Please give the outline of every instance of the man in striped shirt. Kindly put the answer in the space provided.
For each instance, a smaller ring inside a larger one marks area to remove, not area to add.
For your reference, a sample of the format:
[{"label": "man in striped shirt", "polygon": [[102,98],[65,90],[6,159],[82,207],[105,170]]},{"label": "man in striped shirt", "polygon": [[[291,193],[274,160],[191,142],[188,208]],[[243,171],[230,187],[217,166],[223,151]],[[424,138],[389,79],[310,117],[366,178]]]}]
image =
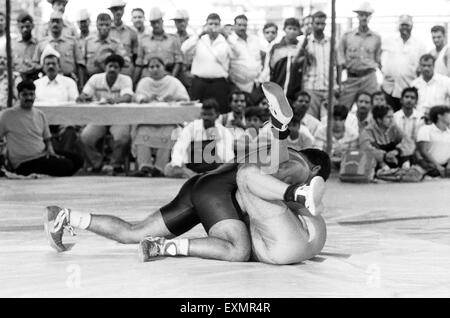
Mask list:
[{"label": "man in striped shirt", "polygon": [[308,58],[310,63],[306,72],[304,80],[305,82],[304,87],[311,97],[311,106],[308,112],[319,120],[326,114],[326,110],[321,107],[328,98],[328,94],[329,80],[328,76],[330,59],[330,51],[331,45],[329,37],[325,36],[324,32],[327,17],[325,13],[320,10],[313,15],[313,37],[308,44],[307,49]]}]

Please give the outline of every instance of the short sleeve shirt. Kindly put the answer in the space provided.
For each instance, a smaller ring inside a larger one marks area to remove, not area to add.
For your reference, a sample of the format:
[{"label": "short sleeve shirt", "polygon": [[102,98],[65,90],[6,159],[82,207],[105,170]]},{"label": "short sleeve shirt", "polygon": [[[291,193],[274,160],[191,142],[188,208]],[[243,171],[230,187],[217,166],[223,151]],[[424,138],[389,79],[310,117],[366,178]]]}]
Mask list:
[{"label": "short sleeve shirt", "polygon": [[104,40],[99,39],[97,35],[93,35],[86,38],[85,49],[85,56],[84,56],[88,73],[90,75],[96,74],[104,72],[104,68],[103,63],[107,56],[112,53],[120,55],[125,59],[126,64],[131,62],[127,54],[125,47],[117,40],[113,38],[109,37]]},{"label": "short sleeve shirt", "polygon": [[13,66],[15,71],[21,73],[25,73],[30,71],[34,68],[33,61],[33,57],[37,48],[38,44],[37,40],[33,38],[27,42],[23,41],[21,36],[13,41],[12,45],[13,59]]},{"label": "short sleeve shirt", "polygon": [[25,110],[18,106],[0,112],[0,139],[6,136],[7,142],[7,146],[8,158],[15,170],[21,163],[39,158],[45,155],[46,146],[45,141],[51,138],[47,120],[43,112],[35,108],[29,110]]},{"label": "short sleeve shirt", "polygon": [[109,87],[106,80],[106,73],[102,73],[93,75],[88,81],[83,89],[83,93],[89,96],[95,98],[93,99],[99,101],[103,98],[115,98],[120,97],[126,95],[133,95],[133,87],[132,80],[128,75],[119,74],[117,79],[113,86]]},{"label": "short sleeve shirt", "polygon": [[417,138],[417,142],[426,142],[430,143],[430,154],[439,164],[444,165],[450,161],[450,128],[447,128],[444,132],[435,125],[433,123],[432,125],[422,126],[419,131]]}]

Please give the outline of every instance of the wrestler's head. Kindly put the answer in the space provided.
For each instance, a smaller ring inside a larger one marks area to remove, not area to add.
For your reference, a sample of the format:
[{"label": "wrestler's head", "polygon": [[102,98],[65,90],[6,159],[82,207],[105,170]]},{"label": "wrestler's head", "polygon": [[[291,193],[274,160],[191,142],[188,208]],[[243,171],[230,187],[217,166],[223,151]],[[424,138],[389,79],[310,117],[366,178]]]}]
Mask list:
[{"label": "wrestler's head", "polygon": [[272,175],[285,183],[294,184],[309,184],[313,177],[320,176],[326,181],[329,177],[331,170],[331,162],[327,153],[317,149],[306,149],[299,152],[289,148],[289,160],[280,164],[277,174]]}]

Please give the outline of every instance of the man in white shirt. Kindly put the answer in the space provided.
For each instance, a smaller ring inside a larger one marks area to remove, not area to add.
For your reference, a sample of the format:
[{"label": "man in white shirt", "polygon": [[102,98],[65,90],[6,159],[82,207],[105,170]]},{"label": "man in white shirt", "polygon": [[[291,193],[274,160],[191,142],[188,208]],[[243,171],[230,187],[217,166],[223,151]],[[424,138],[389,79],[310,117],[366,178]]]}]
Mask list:
[{"label": "man in white shirt", "polygon": [[418,93],[415,87],[405,88],[402,93],[401,98],[402,109],[394,113],[394,122],[402,132],[404,135],[402,142],[405,146],[401,149],[407,149],[407,152],[404,151],[402,155],[407,156],[413,155],[416,149],[416,140],[418,132],[421,126],[424,125],[423,114],[415,109],[417,103],[418,97]]},{"label": "man in white shirt", "polygon": [[430,176],[435,177],[442,176],[440,177],[449,176],[450,166],[450,107],[446,106],[436,106],[430,109],[430,119],[432,123],[431,125],[423,126],[419,131],[417,138],[419,152],[423,159],[420,163],[423,168],[427,171]]},{"label": "man in white shirt", "polygon": [[411,16],[407,15],[403,15],[399,17],[399,35],[387,39],[382,42],[382,71],[384,75],[384,79],[382,86],[388,104],[393,107],[394,111],[399,111],[401,107],[400,98],[403,89],[410,86],[410,83],[416,78],[417,70],[419,66],[419,59],[426,51],[423,41],[411,36],[411,32],[413,28],[413,21]]},{"label": "man in white shirt", "polygon": [[231,81],[241,90],[250,94],[252,93],[255,88],[255,84],[257,84],[257,80],[262,70],[261,51],[259,40],[257,37],[247,33],[248,18],[244,15],[237,15],[234,20],[234,32],[228,38],[233,53],[230,62],[230,68],[229,72]]},{"label": "man in white shirt", "polygon": [[184,42],[181,49],[184,55],[194,54],[191,71],[193,77],[190,93],[192,100],[198,100],[202,101],[209,98],[216,99],[220,107],[220,114],[229,112],[228,97],[230,90],[230,86],[228,82],[230,60],[232,52],[230,46],[225,37],[225,32],[221,32],[220,28],[221,20],[218,14],[212,13],[208,16],[204,31],[198,36],[193,36]]},{"label": "man in white shirt", "polygon": [[201,173],[215,169],[223,163],[231,161],[235,157],[233,149],[234,145],[234,137],[231,131],[216,121],[219,115],[218,110],[218,103],[212,99],[206,99],[203,104],[201,114],[201,119],[191,122],[181,132],[173,148],[172,153],[171,161],[166,167],[164,172],[166,177],[177,178],[184,178],[191,177],[197,173]]},{"label": "man in white shirt", "polygon": [[442,25],[437,25],[432,27],[431,32],[432,38],[435,48],[430,53],[436,59],[435,66],[435,72],[446,76],[450,76],[450,52],[448,44],[446,43],[447,41],[446,29]]},{"label": "man in white shirt", "polygon": [[425,114],[428,114],[430,108],[437,105],[447,105],[450,97],[450,77],[434,73],[435,59],[431,54],[425,54],[420,59],[420,66],[422,75],[414,80],[410,85],[418,89],[419,95],[417,110]]},{"label": "man in white shirt", "polygon": [[294,110],[295,115],[300,116],[301,120],[301,124],[307,127],[309,131],[313,136],[326,120],[325,117],[322,122],[310,114],[308,113],[310,109],[311,101],[311,95],[308,93],[303,91],[298,93],[292,105]]}]

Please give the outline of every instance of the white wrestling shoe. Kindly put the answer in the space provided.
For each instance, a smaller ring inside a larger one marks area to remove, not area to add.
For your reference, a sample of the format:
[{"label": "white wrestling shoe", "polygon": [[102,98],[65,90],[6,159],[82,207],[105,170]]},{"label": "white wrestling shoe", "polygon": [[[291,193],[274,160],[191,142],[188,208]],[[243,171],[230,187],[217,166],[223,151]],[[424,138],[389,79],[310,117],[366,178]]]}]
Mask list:
[{"label": "white wrestling shoe", "polygon": [[69,220],[70,210],[62,208],[55,206],[50,206],[45,209],[44,214],[44,230],[51,248],[52,247],[59,252],[64,252],[70,250],[75,244],[63,244],[62,239],[64,233],[64,229],[68,230],[72,236],[76,236],[75,235],[73,227],[69,225]]},{"label": "white wrestling shoe", "polygon": [[310,211],[312,215],[317,216],[323,213],[325,208],[322,200],[325,193],[325,182],[323,178],[316,176],[311,181],[309,186],[305,185],[298,188],[295,192],[295,197],[296,201],[304,204],[306,208]]},{"label": "white wrestling shoe", "polygon": [[289,103],[282,88],[278,84],[271,82],[267,82],[262,84],[262,89],[266,98],[267,98],[269,104],[269,108],[271,115],[271,121],[273,126],[278,130],[282,131],[286,131],[291,120],[293,116],[293,112],[292,108]]}]

